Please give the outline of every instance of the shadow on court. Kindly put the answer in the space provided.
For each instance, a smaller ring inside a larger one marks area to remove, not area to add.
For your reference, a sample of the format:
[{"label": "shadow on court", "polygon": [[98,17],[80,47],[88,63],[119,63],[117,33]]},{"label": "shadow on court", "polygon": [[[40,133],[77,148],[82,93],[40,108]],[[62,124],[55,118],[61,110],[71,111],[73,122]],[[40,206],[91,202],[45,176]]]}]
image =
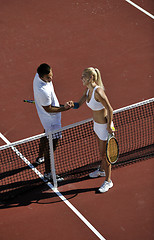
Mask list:
[{"label": "shadow on court", "polygon": [[[12,208],[24,206],[27,206],[33,203],[40,204],[50,204],[57,203],[63,201],[45,184],[40,185],[42,186],[35,187],[35,188],[11,199],[5,200],[1,202],[0,203],[0,209]],[[74,198],[79,194],[85,193],[88,192],[93,192],[97,193],[97,188],[85,188],[83,189],[77,189],[66,191],[61,191],[61,194],[68,200]],[[71,183],[79,182],[84,181],[90,179],[87,175],[86,177],[65,182],[64,182],[58,185],[60,186],[65,185]]]}]

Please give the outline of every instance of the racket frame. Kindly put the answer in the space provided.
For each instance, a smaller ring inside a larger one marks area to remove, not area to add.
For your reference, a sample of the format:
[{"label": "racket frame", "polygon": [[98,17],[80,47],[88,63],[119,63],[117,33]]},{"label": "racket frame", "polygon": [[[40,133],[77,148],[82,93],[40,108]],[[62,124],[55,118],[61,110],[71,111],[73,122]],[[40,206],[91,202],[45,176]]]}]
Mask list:
[{"label": "racket frame", "polygon": [[[112,165],[113,165],[117,162],[119,155],[119,145],[117,140],[114,135],[114,133],[110,134],[109,133],[108,139],[106,145],[106,157],[108,162]],[[118,151],[117,158],[114,162],[111,162],[109,158],[107,153],[108,151],[107,152],[108,146],[110,139],[114,138],[115,142],[116,142]]]}]

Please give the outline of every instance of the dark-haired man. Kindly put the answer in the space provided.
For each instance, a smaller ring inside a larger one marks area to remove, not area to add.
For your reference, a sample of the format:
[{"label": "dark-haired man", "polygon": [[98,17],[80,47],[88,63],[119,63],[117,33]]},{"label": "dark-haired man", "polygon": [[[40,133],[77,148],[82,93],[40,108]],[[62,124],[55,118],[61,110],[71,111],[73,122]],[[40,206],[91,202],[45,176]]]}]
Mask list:
[{"label": "dark-haired man", "polygon": [[[52,81],[53,77],[53,73],[52,69],[48,64],[44,63],[37,68],[37,72],[34,79],[33,84],[34,98],[37,111],[41,122],[44,128],[45,133],[47,134],[51,131],[56,130],[61,128],[61,112],[66,111],[72,108],[73,106],[73,102],[71,101],[65,103],[64,106],[60,106],[59,102],[55,93]],[[47,137],[45,137],[40,140],[40,144],[39,155],[37,159],[36,158],[36,163],[39,164],[45,160],[45,171],[46,171],[44,176],[47,180],[51,180],[50,158],[49,155],[49,146]],[[53,139],[53,145],[55,151],[57,143],[58,142],[58,138],[54,138],[56,139]]]}]

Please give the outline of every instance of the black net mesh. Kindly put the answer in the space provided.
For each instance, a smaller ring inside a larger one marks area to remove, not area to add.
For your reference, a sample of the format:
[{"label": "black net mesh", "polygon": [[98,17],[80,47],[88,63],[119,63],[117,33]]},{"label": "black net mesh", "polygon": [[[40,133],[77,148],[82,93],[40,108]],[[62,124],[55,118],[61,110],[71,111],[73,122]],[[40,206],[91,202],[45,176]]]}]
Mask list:
[{"label": "black net mesh", "polygon": [[[1,184],[0,189],[1,199],[8,198],[42,183],[43,182],[38,173],[44,174],[45,170],[45,166],[44,162],[38,166],[36,163],[36,159],[40,154],[40,143],[43,141],[45,145],[43,145],[44,151],[41,155],[50,156],[44,152],[49,150],[49,146],[45,147],[50,143],[45,136],[45,133],[37,136],[14,143],[7,146],[0,146],[0,176]],[[56,173],[64,178],[64,181],[75,179],[85,176],[99,165],[99,152],[96,138],[93,129],[93,120],[87,120],[82,123],[78,123],[72,126],[62,128],[59,133],[57,131],[56,135],[56,139],[58,135],[58,146],[54,152],[54,156]],[[114,119],[113,119],[116,131],[115,135],[119,143],[119,158],[114,167],[116,167],[136,161],[152,157],[154,156],[153,125],[153,111],[154,99],[152,99],[143,104],[136,104],[136,106],[114,111]],[[55,139],[55,133],[53,138]]]}]

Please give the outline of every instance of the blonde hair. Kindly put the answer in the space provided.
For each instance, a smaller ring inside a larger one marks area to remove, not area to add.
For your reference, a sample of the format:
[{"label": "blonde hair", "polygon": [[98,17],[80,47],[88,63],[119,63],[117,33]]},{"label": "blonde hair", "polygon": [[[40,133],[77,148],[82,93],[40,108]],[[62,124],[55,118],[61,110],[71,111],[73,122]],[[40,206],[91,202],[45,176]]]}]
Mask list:
[{"label": "blonde hair", "polygon": [[102,82],[102,80],[100,72],[97,68],[89,67],[85,69],[84,72],[85,73],[90,77],[91,76],[95,77],[94,78],[95,83],[99,86],[103,88],[103,90],[105,90],[104,86]]}]

